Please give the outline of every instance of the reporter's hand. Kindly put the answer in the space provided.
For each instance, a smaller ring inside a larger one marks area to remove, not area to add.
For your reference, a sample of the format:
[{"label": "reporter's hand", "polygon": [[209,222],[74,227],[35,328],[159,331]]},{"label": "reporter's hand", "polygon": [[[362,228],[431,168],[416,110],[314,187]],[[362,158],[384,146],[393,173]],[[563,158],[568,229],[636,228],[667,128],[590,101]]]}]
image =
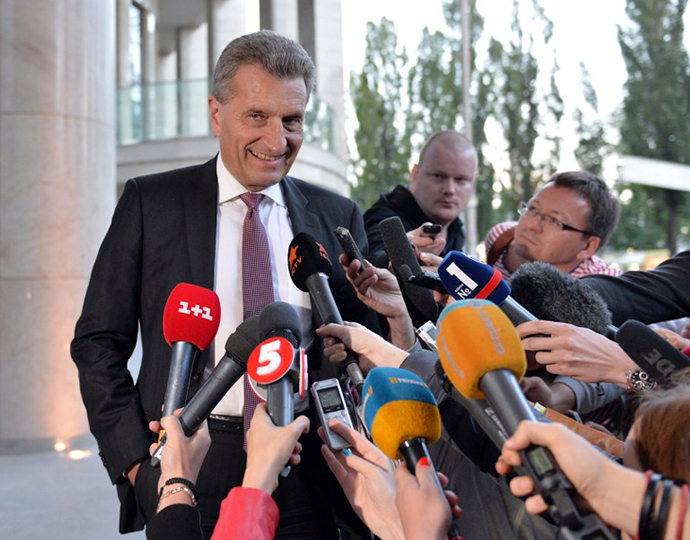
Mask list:
[{"label": "reporter's hand", "polygon": [[432,222],[426,222],[419,227],[413,230],[407,232],[407,236],[410,242],[415,245],[420,252],[431,253],[435,255],[440,255],[445,247],[446,241],[442,233],[436,234],[429,234],[423,232],[422,228],[427,225],[432,225]]},{"label": "reporter's hand", "polygon": [[292,465],[297,465],[300,461],[299,453],[303,446],[297,441],[301,436],[309,431],[310,421],[306,416],[299,416],[291,423],[283,427],[275,426],[268,413],[265,403],[260,403],[255,410],[247,436],[247,464],[242,484],[243,487],[260,489],[270,494],[278,487],[278,474],[288,462]]},{"label": "reporter's hand", "polygon": [[[180,409],[173,415],[162,418],[161,422],[155,421],[149,423],[149,428],[156,433],[162,428],[166,430],[166,442],[164,451],[162,452],[160,466],[161,474],[158,484],[158,490],[164,487],[166,481],[171,478],[181,477],[196,483],[199,471],[211,444],[211,440],[206,420],[189,438],[184,434],[178,418]],[[153,443],[149,448],[152,455],[159,444]]]},{"label": "reporter's hand", "polygon": [[570,410],[574,410],[577,406],[575,393],[567,385],[559,383],[555,383],[548,385],[542,378],[535,376],[530,377],[524,377],[520,380],[519,384],[526,398],[533,403],[537,402],[544,406],[560,412],[564,412]]},{"label": "reporter's hand", "polygon": [[360,301],[384,317],[400,317],[407,314],[407,310],[396,278],[390,271],[372,266],[360,272],[361,264],[355,258],[349,265],[346,254],[341,254],[339,260],[345,272],[347,278],[353,286]]},{"label": "reporter's hand", "polygon": [[690,347],[690,340],[675,332],[671,330],[662,328],[654,328],[652,329],[662,337],[674,347],[679,350],[683,350]]},{"label": "reporter's hand", "polygon": [[[402,526],[395,503],[395,482],[392,469],[392,462],[374,445],[356,431],[335,420],[331,420],[328,425],[331,429],[344,438],[352,445],[351,452],[332,452],[325,443],[322,447],[322,452],[329,467],[342,487],[345,494],[355,511],[375,535],[385,540],[392,539],[404,540]],[[319,434],[324,441],[323,428],[319,428]]]},{"label": "reporter's hand", "polygon": [[[627,356],[617,343],[591,330],[564,323],[547,321],[525,322],[517,327],[518,334],[522,339],[522,345],[526,351],[536,351],[535,358],[538,363],[544,365],[549,372],[559,375],[565,375],[588,383],[605,382],[612,382],[627,389],[625,373],[636,366],[633,360]],[[549,337],[537,337],[533,334],[547,334]]]},{"label": "reporter's hand", "polygon": [[[518,451],[526,449],[530,444],[549,447],[561,470],[571,482],[576,490],[595,511],[605,503],[607,490],[611,479],[606,479],[614,462],[605,457],[583,438],[575,434],[562,425],[554,423],[543,423],[522,421],[513,435],[505,441],[501,455],[496,464],[496,469],[499,474],[508,474],[514,467],[523,464]],[[520,498],[532,494],[535,487],[533,480],[525,475],[511,479],[510,486],[512,493]],[[528,512],[532,514],[543,513],[548,507],[540,495],[532,495],[527,498],[525,505]]]},{"label": "reporter's hand", "polygon": [[[434,477],[437,473],[432,467],[418,464],[414,476],[410,473],[405,463],[401,463],[397,468],[395,475],[397,491],[396,504],[407,540],[420,540],[445,539],[449,529],[452,517],[458,517],[462,516],[462,510],[457,506],[458,498],[452,491],[445,491],[442,495],[438,489]],[[443,487],[448,485],[448,478],[439,473],[438,477]]]},{"label": "reporter's hand", "polygon": [[400,349],[365,327],[357,323],[346,322],[342,325],[332,323],[316,329],[316,333],[323,338],[324,350],[323,355],[331,362],[337,364],[346,359],[345,346],[359,355],[361,369],[366,373],[374,367],[399,367],[408,355],[406,351]]}]

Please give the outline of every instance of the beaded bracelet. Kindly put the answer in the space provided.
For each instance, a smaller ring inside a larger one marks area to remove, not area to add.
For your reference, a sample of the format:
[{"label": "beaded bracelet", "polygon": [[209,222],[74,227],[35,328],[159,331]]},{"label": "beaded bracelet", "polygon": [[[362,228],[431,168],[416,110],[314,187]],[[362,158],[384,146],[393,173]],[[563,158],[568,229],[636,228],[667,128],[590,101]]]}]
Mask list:
[{"label": "beaded bracelet", "polygon": [[163,493],[160,497],[158,502],[157,509],[161,506],[163,499],[173,495],[180,492],[185,492],[189,497],[192,505],[194,508],[197,504],[196,500],[193,494],[190,489],[185,486],[178,486],[167,492]]},{"label": "beaded bracelet", "polygon": [[[165,486],[176,484],[181,484],[189,488],[194,497],[194,503],[198,502],[198,493],[195,484],[191,481],[185,478],[181,477],[174,477],[167,480],[164,485]],[[163,494],[163,489],[162,487],[159,493],[159,497]]]},{"label": "beaded bracelet", "polygon": [[658,482],[662,479],[661,475],[650,470],[645,473],[648,480],[647,488],[644,495],[639,517],[638,532],[636,536],[636,540],[654,540],[653,532],[653,528],[655,520],[653,516],[654,499]]}]

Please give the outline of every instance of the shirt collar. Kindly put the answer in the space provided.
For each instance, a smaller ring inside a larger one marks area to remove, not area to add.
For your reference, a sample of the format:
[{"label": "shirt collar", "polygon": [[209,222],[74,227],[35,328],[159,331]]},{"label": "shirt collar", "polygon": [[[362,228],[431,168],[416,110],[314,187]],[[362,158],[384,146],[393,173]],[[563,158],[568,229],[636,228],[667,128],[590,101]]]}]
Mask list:
[{"label": "shirt collar", "polygon": [[[217,159],[216,170],[219,187],[219,205],[229,201],[236,200],[239,196],[248,191],[229,171],[226,167],[219,152]],[[284,196],[280,187],[280,182],[264,189],[259,192],[267,197],[280,206],[285,206]]]}]

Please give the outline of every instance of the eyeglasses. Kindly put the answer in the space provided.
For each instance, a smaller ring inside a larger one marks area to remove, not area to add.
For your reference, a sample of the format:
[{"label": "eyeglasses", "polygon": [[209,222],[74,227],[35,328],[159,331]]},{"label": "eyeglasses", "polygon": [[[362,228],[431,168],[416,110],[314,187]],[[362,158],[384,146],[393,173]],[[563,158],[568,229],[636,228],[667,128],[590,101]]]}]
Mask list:
[{"label": "eyeglasses", "polygon": [[576,228],[572,226],[568,225],[553,217],[542,213],[535,207],[524,202],[519,202],[518,212],[520,216],[527,216],[531,218],[537,217],[540,218],[542,223],[551,228],[559,231],[568,230],[577,232],[588,235],[593,234],[588,231]]}]

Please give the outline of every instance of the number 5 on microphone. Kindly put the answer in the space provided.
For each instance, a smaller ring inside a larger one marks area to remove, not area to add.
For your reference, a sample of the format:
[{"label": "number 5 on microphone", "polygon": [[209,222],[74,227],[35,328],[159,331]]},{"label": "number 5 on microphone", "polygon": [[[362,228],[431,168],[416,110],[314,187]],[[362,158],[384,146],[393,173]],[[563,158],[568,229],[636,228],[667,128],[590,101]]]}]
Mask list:
[{"label": "number 5 on microphone", "polygon": [[270,384],[280,379],[287,374],[293,362],[295,355],[295,350],[288,340],[279,337],[266,340],[256,347],[248,359],[247,370],[249,377],[259,384]]}]

